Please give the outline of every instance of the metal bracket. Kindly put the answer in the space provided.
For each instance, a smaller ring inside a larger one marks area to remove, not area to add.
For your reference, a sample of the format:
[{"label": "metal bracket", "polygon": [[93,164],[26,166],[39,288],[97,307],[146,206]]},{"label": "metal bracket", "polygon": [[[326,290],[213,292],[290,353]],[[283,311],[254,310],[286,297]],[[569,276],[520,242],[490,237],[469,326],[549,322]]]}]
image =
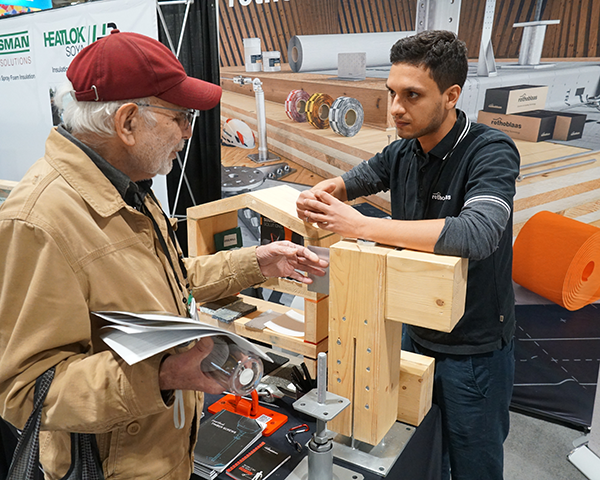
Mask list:
[{"label": "metal bracket", "polygon": [[482,31],[478,64],[477,71],[477,76],[493,76],[497,75],[497,72],[491,39],[492,30],[494,18],[496,0],[486,0],[483,27]]},{"label": "metal bracket", "polygon": [[414,427],[398,422],[396,422],[381,441],[378,445],[374,446],[367,443],[358,441],[340,434],[336,435],[333,439],[333,453],[334,457],[366,469],[378,475],[385,477],[389,472],[399,457],[411,438],[415,431]]},{"label": "metal bracket", "polygon": [[461,0],[419,0],[417,3],[416,26],[417,33],[428,30],[448,30],[458,35],[461,6]]},{"label": "metal bracket", "polygon": [[314,389],[295,402],[292,405],[295,410],[315,418],[326,422],[333,419],[350,404],[350,400],[330,392],[325,392],[325,401],[321,403],[318,400],[318,389]]}]

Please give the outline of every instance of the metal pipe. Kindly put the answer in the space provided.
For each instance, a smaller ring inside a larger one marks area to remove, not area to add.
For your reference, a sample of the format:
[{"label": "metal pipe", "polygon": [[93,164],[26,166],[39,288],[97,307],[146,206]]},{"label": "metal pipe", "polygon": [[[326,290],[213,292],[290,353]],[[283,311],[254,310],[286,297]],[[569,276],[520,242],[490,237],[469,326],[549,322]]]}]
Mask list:
[{"label": "metal pipe", "polygon": [[535,168],[541,166],[559,162],[575,158],[578,158],[589,155],[594,155],[600,153],[600,149],[592,151],[570,155],[542,161],[537,162],[521,166],[520,170],[522,171],[526,169]]},{"label": "metal pipe", "polygon": [[322,405],[325,404],[326,399],[327,377],[327,355],[323,352],[318,353],[317,366],[317,399],[318,403]]},{"label": "metal pipe", "polygon": [[566,169],[584,165],[592,163],[596,161],[595,159],[588,160],[572,164],[556,167],[549,169],[536,172],[529,173],[527,174],[517,176],[517,183],[527,178]]},{"label": "metal pipe", "polygon": [[257,121],[258,138],[259,142],[258,151],[258,161],[263,162],[267,160],[268,156],[266,128],[266,113],[264,92],[262,88],[262,82],[256,77],[253,82],[256,101]]},{"label": "metal pipe", "polygon": [[157,2],[156,6],[159,18],[164,31],[168,41],[170,49],[171,50],[174,55],[175,53],[175,48],[172,41],[163,13],[161,7],[161,3]]},{"label": "metal pipe", "polygon": [[182,45],[184,36],[186,30],[187,22],[191,5],[193,2],[193,0],[187,2],[185,10],[184,17],[182,24],[182,29],[180,33],[176,55],[177,58],[179,58]]}]

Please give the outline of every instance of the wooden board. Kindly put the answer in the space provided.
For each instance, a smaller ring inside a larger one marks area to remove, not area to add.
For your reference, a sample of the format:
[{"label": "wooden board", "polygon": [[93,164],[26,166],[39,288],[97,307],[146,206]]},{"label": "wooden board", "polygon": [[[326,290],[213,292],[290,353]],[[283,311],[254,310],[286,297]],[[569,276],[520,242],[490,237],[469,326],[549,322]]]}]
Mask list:
[{"label": "wooden board", "polygon": [[468,260],[459,257],[445,256],[407,250],[391,250],[387,256],[387,265],[386,286],[387,292],[385,314],[387,319],[449,333],[464,314],[466,295]]},{"label": "wooden board", "polygon": [[295,203],[300,191],[286,185],[247,193],[188,208],[187,212],[188,232],[188,242],[191,255],[201,255],[215,253],[213,235],[237,226],[237,210],[244,208],[248,208],[288,228],[303,237],[305,245],[326,246],[338,240],[339,236],[299,219],[296,214]]},{"label": "wooden board", "polygon": [[270,309],[276,312],[283,314],[293,309],[302,316],[303,312],[288,307],[252,297],[240,295],[244,302],[257,306],[257,311],[249,314],[228,324],[219,321],[204,313],[199,312],[200,320],[209,324],[214,325],[242,336],[248,338],[300,354],[316,360],[318,353],[323,352],[327,352],[327,337],[317,344],[312,344],[304,341],[304,337],[294,337],[278,333],[268,329],[260,331],[250,329],[245,327],[245,324],[265,311]]}]

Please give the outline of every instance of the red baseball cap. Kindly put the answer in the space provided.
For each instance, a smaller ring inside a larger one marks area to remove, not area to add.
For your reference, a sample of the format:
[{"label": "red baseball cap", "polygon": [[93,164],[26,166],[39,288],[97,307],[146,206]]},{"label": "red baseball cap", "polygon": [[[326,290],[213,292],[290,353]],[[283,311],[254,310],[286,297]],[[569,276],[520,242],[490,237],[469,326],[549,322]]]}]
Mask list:
[{"label": "red baseball cap", "polygon": [[169,49],[161,43],[149,37],[140,34],[113,29],[110,34],[85,47],[73,60],[67,71],[67,76],[73,85],[76,99],[80,101],[110,101],[134,99],[153,96],[182,107],[191,109],[206,110],[212,109],[219,103],[222,90],[220,86],[187,75],[182,65]]}]

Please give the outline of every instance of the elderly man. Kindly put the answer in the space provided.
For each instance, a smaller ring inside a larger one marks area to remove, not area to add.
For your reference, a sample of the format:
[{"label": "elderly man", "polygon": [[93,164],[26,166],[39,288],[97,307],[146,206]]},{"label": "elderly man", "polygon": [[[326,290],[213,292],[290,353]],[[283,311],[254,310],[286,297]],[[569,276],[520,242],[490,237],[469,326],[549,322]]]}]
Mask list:
[{"label": "elderly man", "polygon": [[[130,367],[98,339],[98,327],[91,319],[89,312],[107,310],[166,312],[189,316],[189,299],[210,300],[264,281],[267,276],[287,276],[309,283],[296,269],[322,274],[326,263],[303,247],[284,242],[218,254],[210,257],[182,258],[171,226],[150,188],[152,176],[169,173],[176,154],[191,135],[190,121],[193,110],[208,110],[219,104],[221,87],[188,77],[174,55],[159,42],[141,35],[116,31],[82,50],[68,69],[70,95],[56,95],[64,108],[64,125],[50,131],[44,156],[31,168],[0,209],[0,416],[21,429],[32,410],[33,387],[37,377],[53,365],[57,369],[44,406],[40,457],[47,479],[62,478],[70,463],[69,432],[95,433],[105,478],[188,479],[193,468],[191,460],[203,399],[201,392],[219,393],[222,389],[200,371],[200,361],[211,351],[210,339],[166,352]],[[185,421],[182,429],[174,427],[173,390],[183,390]]]}]

